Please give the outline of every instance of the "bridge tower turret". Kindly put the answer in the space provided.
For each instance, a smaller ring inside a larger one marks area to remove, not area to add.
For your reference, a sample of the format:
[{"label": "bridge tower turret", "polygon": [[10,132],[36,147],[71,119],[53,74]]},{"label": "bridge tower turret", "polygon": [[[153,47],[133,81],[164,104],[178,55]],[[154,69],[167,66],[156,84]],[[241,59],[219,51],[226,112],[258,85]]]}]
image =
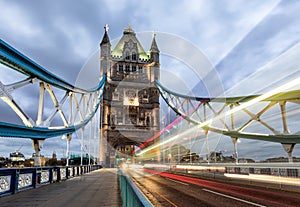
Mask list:
[{"label": "bridge tower turret", "polygon": [[[109,156],[108,153],[109,153],[108,149],[107,138],[108,123],[107,114],[109,114],[109,110],[107,96],[107,91],[104,95],[103,93],[104,99],[101,103],[100,112],[100,141],[99,158],[100,164],[102,164],[106,163]],[[108,30],[109,28],[107,24],[104,26],[105,31],[104,35],[100,44],[100,77],[101,77],[105,74],[107,74],[108,79],[110,74],[108,72],[110,67],[111,51],[111,45],[108,34]],[[105,91],[109,90],[109,86],[107,85],[106,84]]]},{"label": "bridge tower turret", "polygon": [[109,62],[110,64],[111,46],[111,45],[108,34],[108,30],[109,28],[107,24],[106,23],[105,28],[104,26],[105,31],[104,35],[100,44],[100,76],[102,77],[103,74],[106,74],[109,69],[110,65]]},{"label": "bridge tower turret", "polygon": [[160,52],[157,45],[156,40],[155,38],[156,34],[153,34],[152,42],[150,50],[150,58],[151,62],[153,62],[157,64],[159,64],[159,54]]},{"label": "bridge tower turret", "polygon": [[[159,97],[159,92],[155,85],[154,81],[157,80],[159,81],[160,77],[160,59],[159,61],[160,52],[157,45],[155,37],[157,36],[154,33],[153,36],[150,51],[150,55],[151,75],[151,81],[152,79],[151,86],[151,103],[153,107],[152,112],[153,110],[153,127],[155,131],[159,132],[160,130],[160,116]],[[157,160],[160,161],[160,149],[157,149]]]}]

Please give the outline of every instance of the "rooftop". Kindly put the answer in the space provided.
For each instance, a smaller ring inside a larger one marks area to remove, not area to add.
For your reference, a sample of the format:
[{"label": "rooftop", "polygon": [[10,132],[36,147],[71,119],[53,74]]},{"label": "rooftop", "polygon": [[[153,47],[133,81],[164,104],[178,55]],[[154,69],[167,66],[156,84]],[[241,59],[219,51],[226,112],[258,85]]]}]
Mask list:
[{"label": "rooftop", "polygon": [[148,60],[149,58],[148,54],[146,53],[141,44],[137,38],[135,33],[133,29],[128,24],[128,28],[125,28],[123,34],[122,38],[119,41],[113,50],[112,49],[111,55],[113,56],[117,56],[121,57],[125,42],[129,42],[130,38],[135,44],[136,42],[138,50],[139,56],[139,58],[142,59]]}]

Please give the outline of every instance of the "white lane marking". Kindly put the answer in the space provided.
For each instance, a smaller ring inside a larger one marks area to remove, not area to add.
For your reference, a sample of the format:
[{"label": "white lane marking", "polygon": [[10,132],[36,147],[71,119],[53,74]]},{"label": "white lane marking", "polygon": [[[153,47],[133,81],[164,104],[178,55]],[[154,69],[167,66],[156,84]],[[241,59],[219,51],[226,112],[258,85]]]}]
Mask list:
[{"label": "white lane marking", "polygon": [[248,201],[238,198],[224,194],[217,192],[206,189],[201,189],[204,191],[212,193],[218,195],[229,198],[239,201],[250,204],[256,206],[262,207],[266,207],[266,206],[255,203]]},{"label": "white lane marking", "polygon": [[185,185],[190,185],[187,183],[181,182],[173,179],[167,178],[165,178],[171,181]]}]

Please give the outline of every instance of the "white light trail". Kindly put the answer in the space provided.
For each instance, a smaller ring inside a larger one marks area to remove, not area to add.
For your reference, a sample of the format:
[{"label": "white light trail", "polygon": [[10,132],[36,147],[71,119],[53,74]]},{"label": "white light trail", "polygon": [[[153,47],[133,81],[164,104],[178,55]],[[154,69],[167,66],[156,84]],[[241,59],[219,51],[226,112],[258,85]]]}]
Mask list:
[{"label": "white light trail", "polygon": [[[244,109],[254,104],[264,100],[280,92],[282,92],[286,90],[295,86],[299,85],[300,81],[300,77],[298,77],[291,81],[280,86],[253,99],[225,112],[225,117],[235,113]],[[143,150],[139,153],[137,153],[137,155],[141,155],[149,151],[159,147],[175,140],[187,135],[192,132],[192,131],[198,127],[202,128],[203,127],[208,126],[206,127],[210,127],[210,124],[215,120],[220,118],[224,116],[223,114],[219,114],[213,118],[193,127],[187,130],[179,135],[177,135],[163,142],[161,142]]]}]

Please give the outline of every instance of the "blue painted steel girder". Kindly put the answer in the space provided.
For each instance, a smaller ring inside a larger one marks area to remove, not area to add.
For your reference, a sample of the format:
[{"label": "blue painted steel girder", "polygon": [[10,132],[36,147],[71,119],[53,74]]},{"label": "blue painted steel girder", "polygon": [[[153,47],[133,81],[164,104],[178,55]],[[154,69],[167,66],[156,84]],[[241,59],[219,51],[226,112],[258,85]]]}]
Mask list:
[{"label": "blue painted steel girder", "polygon": [[0,122],[0,136],[3,137],[13,137],[24,138],[41,139],[52,138],[50,137],[60,136],[64,134],[70,134],[74,132],[76,127],[72,126],[67,128],[57,129],[51,129],[39,127],[32,127],[32,128],[20,125],[11,124],[3,122]]},{"label": "blue painted steel girder", "polygon": [[5,137],[27,138],[36,139],[45,139],[53,137],[61,136],[65,134],[70,134],[81,128],[86,125],[90,121],[97,111],[100,105],[106,80],[106,75],[104,75],[98,85],[93,88],[87,90],[85,89],[78,88],[68,83],[62,79],[56,76],[44,68],[27,57],[23,54],[0,39],[0,63],[6,65],[12,69],[24,74],[32,78],[36,78],[51,85],[59,88],[69,92],[79,93],[83,94],[88,93],[92,93],[98,91],[102,88],[102,92],[95,106],[93,112],[87,115],[83,121],[75,125],[71,125],[68,127],[55,128],[39,127],[27,127],[22,125],[0,122],[0,136]]},{"label": "blue painted steel girder", "polygon": [[71,92],[82,93],[93,92],[99,90],[101,86],[99,85],[93,88],[86,90],[87,89],[78,88],[72,85],[48,71],[44,68],[23,54],[14,48],[12,47],[1,39],[0,40],[0,62],[5,65],[6,65],[11,68],[28,76],[37,78],[40,80],[67,91],[73,91]]}]

